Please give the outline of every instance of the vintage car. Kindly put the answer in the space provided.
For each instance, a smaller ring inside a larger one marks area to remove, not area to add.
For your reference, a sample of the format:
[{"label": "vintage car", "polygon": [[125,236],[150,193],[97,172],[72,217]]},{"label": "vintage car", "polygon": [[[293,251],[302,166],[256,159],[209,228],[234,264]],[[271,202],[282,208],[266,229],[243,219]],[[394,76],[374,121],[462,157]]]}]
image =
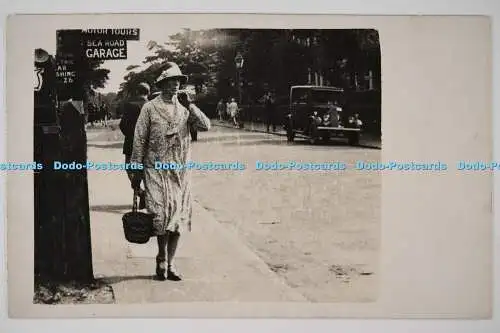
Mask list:
[{"label": "vintage car", "polygon": [[288,142],[292,142],[297,134],[309,139],[310,143],[315,144],[321,139],[328,140],[333,137],[347,139],[350,145],[358,145],[362,124],[358,114],[355,114],[345,108],[347,100],[343,89],[334,87],[322,86],[303,85],[301,86],[291,86],[290,91],[288,113],[285,118],[285,129],[287,133]]}]

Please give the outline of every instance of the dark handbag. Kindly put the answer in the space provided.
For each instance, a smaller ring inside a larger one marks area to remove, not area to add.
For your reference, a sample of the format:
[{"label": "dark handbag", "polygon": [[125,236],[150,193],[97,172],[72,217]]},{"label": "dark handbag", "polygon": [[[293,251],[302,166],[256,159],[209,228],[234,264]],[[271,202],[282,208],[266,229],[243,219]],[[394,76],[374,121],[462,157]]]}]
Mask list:
[{"label": "dark handbag", "polygon": [[126,240],[132,243],[140,244],[144,244],[148,242],[151,236],[153,236],[153,215],[151,214],[140,212],[137,211],[137,191],[134,191],[133,203],[133,207],[131,212],[127,212],[122,216],[123,226],[125,236]]}]

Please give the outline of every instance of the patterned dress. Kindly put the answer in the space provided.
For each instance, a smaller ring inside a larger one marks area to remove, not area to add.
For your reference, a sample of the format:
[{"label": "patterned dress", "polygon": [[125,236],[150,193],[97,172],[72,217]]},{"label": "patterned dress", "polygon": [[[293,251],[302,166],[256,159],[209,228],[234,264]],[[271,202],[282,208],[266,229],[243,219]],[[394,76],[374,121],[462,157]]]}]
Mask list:
[{"label": "patterned dress", "polygon": [[190,159],[190,151],[191,139],[188,125],[192,125],[202,132],[210,129],[210,120],[194,104],[190,104],[190,110],[186,109],[178,100],[175,95],[171,101],[164,101],[163,97],[159,96],[144,104],[136,124],[133,145],[133,150],[130,163],[142,163],[144,167],[144,181],[146,193],[146,207],[149,213],[154,214],[154,225],[155,235],[164,235],[167,231],[180,232],[186,229],[191,230],[192,202],[189,170],[183,169],[155,169],[155,162],[168,163],[172,162],[178,165],[185,165]]}]

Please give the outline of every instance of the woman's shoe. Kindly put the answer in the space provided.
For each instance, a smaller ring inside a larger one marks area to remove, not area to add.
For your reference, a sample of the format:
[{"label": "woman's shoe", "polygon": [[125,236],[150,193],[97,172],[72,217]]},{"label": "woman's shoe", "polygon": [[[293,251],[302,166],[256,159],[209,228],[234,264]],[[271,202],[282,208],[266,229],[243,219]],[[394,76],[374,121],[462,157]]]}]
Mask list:
[{"label": "woman's shoe", "polygon": [[181,281],[182,279],[180,275],[171,267],[173,266],[169,266],[167,272],[167,279],[173,281]]},{"label": "woman's shoe", "polygon": [[166,279],[165,274],[166,270],[165,265],[165,260],[164,258],[156,257],[156,275],[157,279],[161,281],[165,281]]}]

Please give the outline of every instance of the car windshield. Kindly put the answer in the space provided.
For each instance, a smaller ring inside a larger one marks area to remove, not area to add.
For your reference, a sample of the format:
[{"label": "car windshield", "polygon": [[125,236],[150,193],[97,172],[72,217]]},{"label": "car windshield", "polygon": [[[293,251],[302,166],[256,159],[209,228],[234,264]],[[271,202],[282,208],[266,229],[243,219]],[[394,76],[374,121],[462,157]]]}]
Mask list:
[{"label": "car windshield", "polygon": [[305,104],[309,102],[314,104],[318,103],[319,104],[326,104],[329,102],[333,103],[336,101],[340,102],[342,98],[341,92],[323,89],[298,88],[292,89],[292,103]]}]

